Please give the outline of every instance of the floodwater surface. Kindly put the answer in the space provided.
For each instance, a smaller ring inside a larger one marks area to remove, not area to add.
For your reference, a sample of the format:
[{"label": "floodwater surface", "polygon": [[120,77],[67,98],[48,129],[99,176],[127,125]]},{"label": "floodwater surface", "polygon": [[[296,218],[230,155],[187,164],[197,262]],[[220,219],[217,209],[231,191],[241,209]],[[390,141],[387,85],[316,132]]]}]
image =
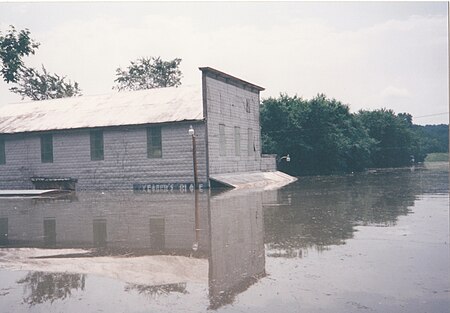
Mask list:
[{"label": "floodwater surface", "polygon": [[377,170],[348,176],[302,177],[295,183],[275,191],[240,190],[188,193],[79,192],[75,195],[56,199],[0,199],[0,312],[337,312],[450,312],[449,223],[448,164],[402,169]]}]

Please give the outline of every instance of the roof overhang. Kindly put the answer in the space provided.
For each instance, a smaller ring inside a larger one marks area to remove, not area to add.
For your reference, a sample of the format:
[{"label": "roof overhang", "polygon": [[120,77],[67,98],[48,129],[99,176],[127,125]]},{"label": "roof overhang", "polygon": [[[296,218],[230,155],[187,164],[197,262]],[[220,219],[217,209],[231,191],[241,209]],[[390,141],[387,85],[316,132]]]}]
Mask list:
[{"label": "roof overhang", "polygon": [[233,82],[245,86],[243,87],[248,87],[254,89],[258,91],[263,91],[266,89],[262,87],[251,83],[241,79],[225,73],[210,67],[199,67],[199,69],[203,72],[201,73],[208,74],[216,78],[222,78],[224,81],[229,82]]},{"label": "roof overhang", "polygon": [[0,134],[10,134],[91,128],[144,125],[188,121],[200,121],[204,119],[203,108],[202,91],[200,86],[183,86],[177,88],[173,87],[145,90],[116,92],[100,95],[73,97],[48,100],[25,102],[0,106]]}]

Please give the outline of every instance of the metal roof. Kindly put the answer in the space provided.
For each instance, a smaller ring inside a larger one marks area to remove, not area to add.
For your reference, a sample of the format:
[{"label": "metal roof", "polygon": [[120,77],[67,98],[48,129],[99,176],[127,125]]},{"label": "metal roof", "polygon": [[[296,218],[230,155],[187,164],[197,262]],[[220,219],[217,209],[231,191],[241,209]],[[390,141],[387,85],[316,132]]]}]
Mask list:
[{"label": "metal roof", "polygon": [[175,87],[150,89],[146,90],[114,92],[110,94],[64,98],[51,100],[24,102],[0,106],[0,133],[7,134],[27,132],[59,130],[115,126],[151,124],[156,123],[199,120],[203,119],[202,87],[192,86]]},{"label": "metal roof", "polygon": [[272,190],[277,189],[296,181],[298,179],[280,171],[264,172],[259,172],[244,172],[234,173],[211,174],[209,179],[216,181],[225,185],[229,187],[233,187],[237,189],[253,189]]}]

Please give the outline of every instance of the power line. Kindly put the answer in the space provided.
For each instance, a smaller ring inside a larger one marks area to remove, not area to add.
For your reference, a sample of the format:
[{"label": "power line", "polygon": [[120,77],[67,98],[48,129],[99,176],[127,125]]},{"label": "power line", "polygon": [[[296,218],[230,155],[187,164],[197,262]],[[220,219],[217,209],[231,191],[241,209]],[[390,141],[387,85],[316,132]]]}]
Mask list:
[{"label": "power line", "polygon": [[432,114],[420,116],[413,116],[413,120],[414,119],[420,118],[427,117],[442,115],[447,115],[450,113],[448,112],[444,112],[440,113]]}]

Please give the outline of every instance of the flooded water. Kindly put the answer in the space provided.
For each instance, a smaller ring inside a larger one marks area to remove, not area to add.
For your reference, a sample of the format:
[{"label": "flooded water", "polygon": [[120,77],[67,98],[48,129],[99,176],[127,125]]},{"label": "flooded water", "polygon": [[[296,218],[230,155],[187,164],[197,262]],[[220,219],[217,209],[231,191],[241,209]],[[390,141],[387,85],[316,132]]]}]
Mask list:
[{"label": "flooded water", "polygon": [[349,176],[306,177],[277,191],[253,191],[237,190],[208,193],[135,193],[131,192],[99,193],[78,192],[75,196],[57,199],[0,199],[0,312],[353,312],[450,312],[449,221],[448,166],[440,164],[432,167],[373,171]]}]

